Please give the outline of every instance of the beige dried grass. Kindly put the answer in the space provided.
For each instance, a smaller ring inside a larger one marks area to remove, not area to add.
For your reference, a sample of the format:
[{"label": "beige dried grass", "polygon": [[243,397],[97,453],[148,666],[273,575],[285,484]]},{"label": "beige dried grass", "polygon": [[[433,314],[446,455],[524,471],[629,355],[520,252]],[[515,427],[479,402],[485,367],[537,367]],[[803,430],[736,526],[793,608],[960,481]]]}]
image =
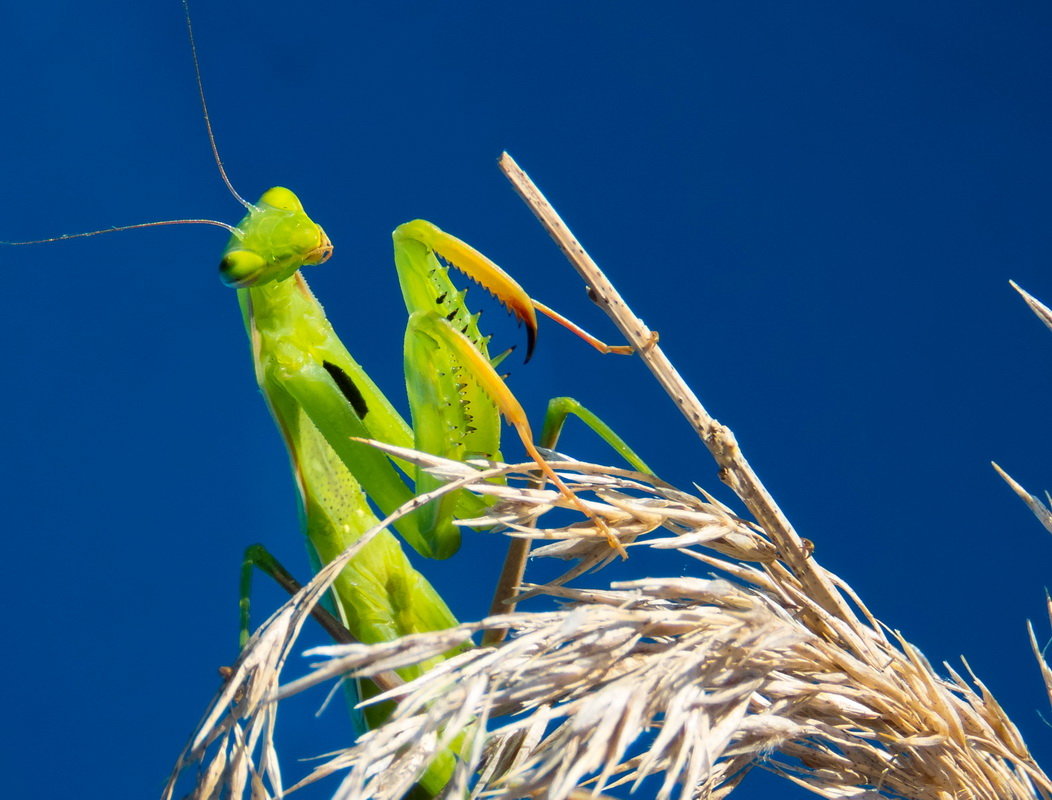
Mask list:
[{"label": "beige dried grass", "polygon": [[[1052,496],[1046,491],[1044,501],[1039,497],[1030,493],[997,464],[991,464],[997,472],[1028,507],[1045,529],[1052,533]],[[1032,648],[1039,665],[1049,699],[1052,704],[1052,670],[1045,659],[1043,650],[1039,645],[1032,625],[1027,624]],[[1024,290],[1013,281],[1009,284],[1018,292],[1031,310],[1052,331],[1052,309]],[[1052,599],[1047,599],[1049,619],[1052,620]]]},{"label": "beige dried grass", "polygon": [[[631,552],[645,547],[670,551],[712,574],[709,578],[649,578],[603,585],[595,573],[615,557],[602,532],[586,520],[569,527],[543,527],[549,511],[566,503],[557,492],[531,487],[533,465],[462,464],[377,444],[451,482],[411,506],[463,485],[499,499],[480,524],[508,524],[509,535],[542,543],[532,555],[576,562],[560,579],[521,590],[556,600],[555,611],[495,615],[448,630],[372,645],[339,645],[310,651],[318,661],[309,674],[279,687],[281,669],[311,608],[358,545],[326,568],[258,631],[176,767],[198,771],[193,797],[274,797],[340,774],[332,797],[350,800],[401,798],[427,763],[462,731],[470,731],[448,797],[609,798],[648,777],[656,781],[655,798],[721,798],[731,793],[752,766],[760,765],[826,798],[899,797],[938,800],[1052,797],[1052,783],[1030,755],[1018,732],[986,687],[965,668],[967,679],[946,664],[942,675],[903,636],[884,627],[843,580],[821,567],[749,466],[730,432],[710,417],[661,353],[655,339],[608,284],[591,275],[585,279],[698,432],[754,522],[746,521],[710,496],[684,493],[649,476],[581,462],[552,462],[561,475]],[[324,682],[388,676],[397,668],[429,660],[489,631],[511,632],[504,642],[465,650],[407,685],[392,681],[380,699],[398,701],[390,721],[325,759],[290,789],[284,790],[274,740],[275,708],[284,699]],[[568,254],[588,274],[591,260],[528,180],[517,185]],[[591,570],[592,589],[568,586]],[[487,482],[497,473],[509,477],[506,487]],[[1046,683],[1052,690],[1052,671],[1042,662]]]}]

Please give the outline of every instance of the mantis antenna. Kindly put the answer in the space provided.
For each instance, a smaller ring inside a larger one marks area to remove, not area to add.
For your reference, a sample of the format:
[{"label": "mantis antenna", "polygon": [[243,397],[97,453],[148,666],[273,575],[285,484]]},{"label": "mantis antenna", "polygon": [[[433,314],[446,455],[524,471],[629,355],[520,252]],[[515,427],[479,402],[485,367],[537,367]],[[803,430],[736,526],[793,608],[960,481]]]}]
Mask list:
[{"label": "mantis antenna", "polygon": [[[237,201],[250,211],[256,207],[244,199],[236,190],[229,179],[219,153],[206,101],[195,38],[193,31],[189,9],[188,0],[181,0],[190,43],[197,87],[211,150],[220,175],[226,187]],[[96,230],[25,241],[0,241],[0,245],[17,246],[41,244],[94,236],[109,233],[161,226],[191,224],[204,224],[222,228],[240,239],[241,233],[236,227],[220,221],[208,219],[173,219],[110,227]]]},{"label": "mantis antenna", "polygon": [[190,14],[188,0],[182,0],[185,20],[189,37],[197,87],[208,137],[213,156],[222,180],[230,192],[245,209],[251,210],[254,206],[243,198],[236,190],[229,179],[219,153],[207,105],[198,55]]},{"label": "mantis antenna", "polygon": [[21,241],[0,241],[0,245],[16,246],[42,244],[87,237],[103,234],[145,228],[171,225],[192,224],[205,224],[223,228],[235,235],[239,234],[238,230],[224,222],[207,219],[177,219],[171,220],[155,221],[122,226],[116,226],[92,231],[61,235],[37,240]]}]

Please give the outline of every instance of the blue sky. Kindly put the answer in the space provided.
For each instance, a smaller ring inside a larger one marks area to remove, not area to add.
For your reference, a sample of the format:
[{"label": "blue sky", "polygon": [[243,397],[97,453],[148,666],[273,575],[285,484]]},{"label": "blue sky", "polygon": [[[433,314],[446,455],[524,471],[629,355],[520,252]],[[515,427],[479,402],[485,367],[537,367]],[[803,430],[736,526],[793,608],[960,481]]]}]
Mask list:
[{"label": "blue sky", "polygon": [[[478,3],[223,2],[193,6],[204,77],[220,147],[233,181],[247,197],[280,183],[296,190],[336,243],[336,257],[307,276],[345,339],[382,384],[400,397],[402,309],[391,265],[389,231],[414,216],[430,219],[489,253],[540,299],[613,338],[561,258],[494,166],[505,148],[530,172],[644,319],[713,413],[734,429],[746,454],[823,564],[849,581],[878,616],[938,662],[963,654],[1017,722],[1039,761],[1051,757],[1043,691],[1024,634],[1027,617],[1047,634],[1042,602],[1052,542],[988,466],[995,459],[1033,491],[1052,486],[1052,338],[1007,285],[1009,279],[1052,301],[1050,10],[1041,3]],[[300,572],[305,569],[286,457],[255,389],[234,295],[215,278],[223,232],[184,226],[0,252],[9,287],[5,313],[5,582],[3,705],[11,716],[0,754],[10,796],[153,797],[235,650],[237,569],[244,545],[263,540]],[[167,217],[240,217],[210,163],[179,2],[40,2],[4,9],[3,239],[27,239]],[[572,394],[606,417],[672,483],[720,491],[711,459],[634,360],[600,356],[547,325],[533,363],[513,369],[512,386],[535,415],[550,394]],[[475,537],[455,561],[432,567],[463,618],[479,615],[489,588],[466,581],[500,557],[496,538]],[[346,726],[336,709],[313,721],[318,694],[283,716],[301,756],[334,748]],[[586,458],[606,455],[583,433],[563,447]],[[629,571],[694,570],[694,566],[636,560]],[[773,784],[759,776],[736,796],[768,796]],[[263,588],[259,605],[272,608],[281,594]],[[497,334],[508,344],[522,337],[511,325]],[[809,796],[778,785],[779,797]]]}]

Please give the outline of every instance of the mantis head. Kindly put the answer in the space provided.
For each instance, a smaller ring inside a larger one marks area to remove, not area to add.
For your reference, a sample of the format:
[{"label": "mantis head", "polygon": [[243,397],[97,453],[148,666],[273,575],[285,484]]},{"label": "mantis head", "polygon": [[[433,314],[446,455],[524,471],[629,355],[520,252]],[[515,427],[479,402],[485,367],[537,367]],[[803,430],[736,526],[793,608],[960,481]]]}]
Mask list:
[{"label": "mantis head", "polygon": [[219,266],[221,280],[227,285],[236,288],[245,288],[288,278],[302,266],[324,263],[333,253],[333,245],[321,227],[307,216],[299,199],[291,190],[283,187],[275,187],[266,191],[235,228]]}]

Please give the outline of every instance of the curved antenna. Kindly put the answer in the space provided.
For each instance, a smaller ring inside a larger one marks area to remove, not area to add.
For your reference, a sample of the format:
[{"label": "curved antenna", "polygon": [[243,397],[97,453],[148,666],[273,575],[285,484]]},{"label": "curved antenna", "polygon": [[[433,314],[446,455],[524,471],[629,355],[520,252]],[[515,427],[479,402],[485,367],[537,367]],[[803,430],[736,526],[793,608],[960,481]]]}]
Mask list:
[{"label": "curved antenna", "polygon": [[254,206],[243,198],[236,190],[229,179],[219,153],[206,101],[195,38],[193,31],[189,9],[188,0],[182,0],[184,14],[190,42],[197,86],[207,132],[214,159],[224,183],[232,195],[247,209],[251,210]]},{"label": "curved antenna", "polygon": [[109,233],[152,227],[183,224],[206,224],[224,228],[235,236],[239,236],[239,231],[234,227],[223,222],[207,219],[178,219],[174,220],[157,221],[121,226],[117,226],[93,231],[62,235],[38,240],[12,242],[8,241],[0,241],[0,244],[14,246],[40,244],[93,236]]}]

